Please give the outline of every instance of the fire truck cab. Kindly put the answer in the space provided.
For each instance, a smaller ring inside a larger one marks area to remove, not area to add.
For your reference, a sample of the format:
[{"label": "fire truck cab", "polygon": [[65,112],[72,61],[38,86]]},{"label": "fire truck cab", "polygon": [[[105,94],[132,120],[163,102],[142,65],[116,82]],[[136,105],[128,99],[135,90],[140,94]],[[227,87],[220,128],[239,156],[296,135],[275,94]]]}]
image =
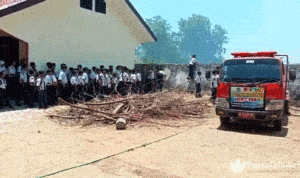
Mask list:
[{"label": "fire truck cab", "polygon": [[[263,51],[261,52],[232,52],[233,58],[223,62],[219,80],[219,84],[217,90],[216,109],[216,113],[220,118],[221,125],[228,125],[232,120],[242,123],[251,123],[255,122],[262,123],[269,125],[273,125],[274,130],[280,131],[282,127],[282,121],[284,114],[288,113],[289,96],[288,91],[288,82],[295,80],[296,76],[295,72],[288,71],[288,55],[277,55],[277,51]],[[286,64],[284,63],[284,59],[286,59]]]}]

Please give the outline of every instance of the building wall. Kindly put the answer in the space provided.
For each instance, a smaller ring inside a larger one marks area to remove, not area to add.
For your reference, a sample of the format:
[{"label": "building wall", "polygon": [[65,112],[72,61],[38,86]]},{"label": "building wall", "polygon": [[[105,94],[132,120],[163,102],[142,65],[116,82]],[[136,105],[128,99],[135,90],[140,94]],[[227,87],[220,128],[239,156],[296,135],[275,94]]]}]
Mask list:
[{"label": "building wall", "polygon": [[135,58],[135,49],[139,44],[138,40],[123,23],[117,16],[119,13],[113,4],[107,1],[107,14],[102,14],[81,8],[79,0],[48,0],[36,5],[0,18],[0,29],[5,31],[28,43],[29,51],[29,61],[35,62],[38,68],[45,68],[45,64],[49,61],[54,62],[58,65],[64,63],[73,68],[79,64],[89,67],[103,65],[125,65],[129,67],[133,67]]}]

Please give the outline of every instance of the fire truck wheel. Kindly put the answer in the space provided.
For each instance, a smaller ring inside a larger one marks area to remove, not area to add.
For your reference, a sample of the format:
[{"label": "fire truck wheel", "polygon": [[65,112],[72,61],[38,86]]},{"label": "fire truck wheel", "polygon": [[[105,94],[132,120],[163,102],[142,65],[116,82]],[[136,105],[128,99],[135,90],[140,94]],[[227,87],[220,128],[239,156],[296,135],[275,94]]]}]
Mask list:
[{"label": "fire truck wheel", "polygon": [[282,123],[281,120],[277,120],[273,121],[273,127],[274,131],[281,131],[282,127]]},{"label": "fire truck wheel", "polygon": [[229,117],[220,117],[220,122],[221,126],[224,126],[229,125],[230,119]]}]

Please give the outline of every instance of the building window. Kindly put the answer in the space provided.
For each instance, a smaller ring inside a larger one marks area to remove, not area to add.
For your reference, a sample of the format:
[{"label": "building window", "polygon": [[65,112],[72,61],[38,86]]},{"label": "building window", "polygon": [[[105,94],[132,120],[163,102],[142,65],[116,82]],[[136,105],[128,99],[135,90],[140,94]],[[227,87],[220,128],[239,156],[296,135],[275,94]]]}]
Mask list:
[{"label": "building window", "polygon": [[96,4],[95,2],[95,11],[101,13],[106,14],[106,4],[105,0],[95,0]]},{"label": "building window", "polygon": [[93,0],[80,0],[80,7],[87,9],[92,10],[93,4]]}]

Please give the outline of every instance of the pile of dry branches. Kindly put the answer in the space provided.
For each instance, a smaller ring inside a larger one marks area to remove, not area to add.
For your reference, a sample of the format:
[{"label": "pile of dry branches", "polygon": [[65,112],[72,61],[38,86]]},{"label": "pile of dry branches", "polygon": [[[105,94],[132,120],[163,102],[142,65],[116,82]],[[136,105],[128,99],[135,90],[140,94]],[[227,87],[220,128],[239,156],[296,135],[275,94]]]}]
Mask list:
[{"label": "pile of dry branches", "polygon": [[[205,103],[203,99],[194,99],[193,95],[183,91],[171,91],[167,92],[161,92],[153,94],[147,95],[138,95],[132,96],[125,98],[115,97],[111,97],[105,101],[101,100],[95,100],[82,104],[71,104],[59,98],[61,104],[69,105],[70,109],[63,113],[57,114],[49,114],[50,117],[58,117],[66,119],[73,119],[88,120],[90,124],[101,121],[102,122],[111,124],[115,123],[118,118],[126,118],[130,122],[146,122],[152,119],[171,119],[200,118],[202,117],[202,113],[208,108],[207,103]],[[188,97],[191,101],[186,101]]]}]

